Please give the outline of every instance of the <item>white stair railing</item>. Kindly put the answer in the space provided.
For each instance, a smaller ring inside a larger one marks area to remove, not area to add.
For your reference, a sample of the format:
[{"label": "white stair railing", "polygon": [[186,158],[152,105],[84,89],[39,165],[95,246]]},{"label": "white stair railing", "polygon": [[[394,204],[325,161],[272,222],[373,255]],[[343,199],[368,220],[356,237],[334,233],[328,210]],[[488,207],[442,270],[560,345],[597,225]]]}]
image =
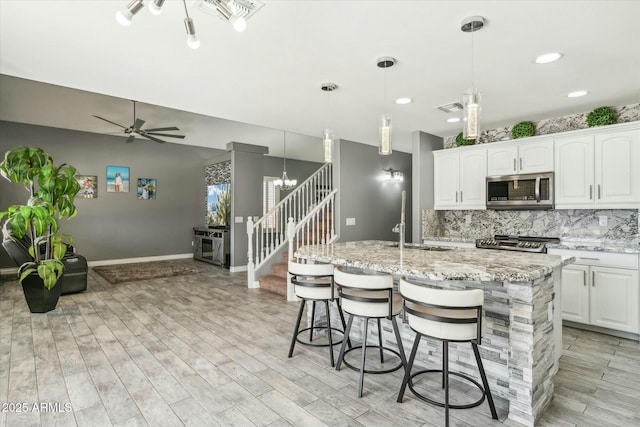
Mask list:
[{"label": "white stair railing", "polygon": [[[248,246],[248,252],[247,275],[249,288],[256,288],[260,285],[256,280],[256,271],[278,252],[287,242],[287,222],[290,217],[297,223],[302,222],[314,208],[327,199],[333,190],[332,163],[327,163],[299,185],[294,190],[271,209],[261,218],[254,223],[250,216],[247,222]],[[332,215],[334,210],[335,203],[331,203]],[[335,234],[332,222],[331,237]],[[307,225],[311,228],[320,226]]]}]

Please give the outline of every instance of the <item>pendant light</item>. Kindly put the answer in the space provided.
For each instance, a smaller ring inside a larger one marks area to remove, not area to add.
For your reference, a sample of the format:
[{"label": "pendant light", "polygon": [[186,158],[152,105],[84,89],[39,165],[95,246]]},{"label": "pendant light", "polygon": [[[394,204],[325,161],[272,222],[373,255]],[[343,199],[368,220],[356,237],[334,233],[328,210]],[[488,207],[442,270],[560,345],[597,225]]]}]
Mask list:
[{"label": "pendant light", "polygon": [[[390,116],[385,112],[382,117],[379,128],[379,155],[390,155],[392,152],[392,128]],[[384,69],[384,99],[385,111],[387,104],[387,68],[389,68],[396,64],[396,59],[391,57],[382,57],[377,60],[377,66]]]},{"label": "pendant light", "polygon": [[189,17],[188,11],[186,3],[186,0],[183,0],[184,9],[185,9],[186,18],[184,19],[185,27],[187,34],[187,40],[186,42],[189,47],[193,49],[197,49],[200,45],[200,42],[197,36],[194,24],[192,18]]},{"label": "pendant light", "polygon": [[[334,135],[331,129],[327,127],[323,133],[323,147],[324,163],[332,163],[333,161],[334,140]],[[328,82],[321,84],[321,90],[327,92],[327,122],[329,121],[328,118],[330,110],[329,105],[329,93],[337,89],[337,85],[333,83]]]},{"label": "pendant light", "polygon": [[463,138],[473,140],[479,139],[480,129],[481,94],[475,86],[474,81],[474,38],[473,33],[483,28],[485,23],[484,17],[479,16],[472,16],[462,21],[461,31],[471,33],[471,88],[464,93],[462,101],[463,107]]},{"label": "pendant light", "polygon": [[144,7],[143,0],[132,0],[125,9],[116,12],[116,18],[117,22],[124,26],[131,26],[132,18]]},{"label": "pendant light", "polygon": [[282,177],[273,181],[274,186],[278,187],[285,191],[293,189],[297,184],[297,180],[293,179],[289,179],[286,170],[286,131],[283,131],[283,172]]}]

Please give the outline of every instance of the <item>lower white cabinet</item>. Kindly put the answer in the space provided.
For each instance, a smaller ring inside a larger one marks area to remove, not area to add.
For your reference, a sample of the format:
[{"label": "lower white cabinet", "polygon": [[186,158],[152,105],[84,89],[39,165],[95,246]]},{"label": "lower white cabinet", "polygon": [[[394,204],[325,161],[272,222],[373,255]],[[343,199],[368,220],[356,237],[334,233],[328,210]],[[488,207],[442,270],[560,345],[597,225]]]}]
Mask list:
[{"label": "lower white cabinet", "polygon": [[638,261],[638,254],[621,254],[549,249],[549,254],[553,254],[576,257],[576,263],[565,266],[562,272],[562,318],[566,320],[636,334],[640,332],[639,308],[640,304]]}]

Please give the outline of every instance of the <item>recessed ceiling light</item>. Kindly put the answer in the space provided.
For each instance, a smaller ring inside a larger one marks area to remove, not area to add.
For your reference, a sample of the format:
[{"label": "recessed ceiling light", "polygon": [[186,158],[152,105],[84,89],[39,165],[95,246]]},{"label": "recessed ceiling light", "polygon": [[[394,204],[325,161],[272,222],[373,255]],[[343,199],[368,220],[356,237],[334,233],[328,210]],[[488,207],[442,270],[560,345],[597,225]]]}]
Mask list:
[{"label": "recessed ceiling light", "polygon": [[569,93],[567,96],[573,98],[584,96],[588,94],[588,91],[584,90],[580,90]]},{"label": "recessed ceiling light", "polygon": [[450,123],[456,123],[460,121],[461,119],[458,117],[455,117],[447,119],[447,122]]},{"label": "recessed ceiling light", "polygon": [[550,53],[546,53],[539,56],[535,59],[535,62],[539,64],[543,64],[550,63],[556,61],[562,57],[562,54],[557,52],[554,52]]},{"label": "recessed ceiling light", "polygon": [[395,102],[396,104],[403,105],[412,103],[414,101],[410,98],[406,97],[402,97],[395,100]]}]

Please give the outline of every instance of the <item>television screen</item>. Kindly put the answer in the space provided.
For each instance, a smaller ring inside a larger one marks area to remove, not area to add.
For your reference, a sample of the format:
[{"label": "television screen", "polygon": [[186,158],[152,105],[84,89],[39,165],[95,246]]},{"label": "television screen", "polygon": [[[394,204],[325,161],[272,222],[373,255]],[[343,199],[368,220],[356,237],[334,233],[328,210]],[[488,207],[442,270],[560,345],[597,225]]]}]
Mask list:
[{"label": "television screen", "polygon": [[207,205],[207,224],[210,226],[230,226],[231,208],[231,202],[230,183],[221,183],[208,186]]}]

